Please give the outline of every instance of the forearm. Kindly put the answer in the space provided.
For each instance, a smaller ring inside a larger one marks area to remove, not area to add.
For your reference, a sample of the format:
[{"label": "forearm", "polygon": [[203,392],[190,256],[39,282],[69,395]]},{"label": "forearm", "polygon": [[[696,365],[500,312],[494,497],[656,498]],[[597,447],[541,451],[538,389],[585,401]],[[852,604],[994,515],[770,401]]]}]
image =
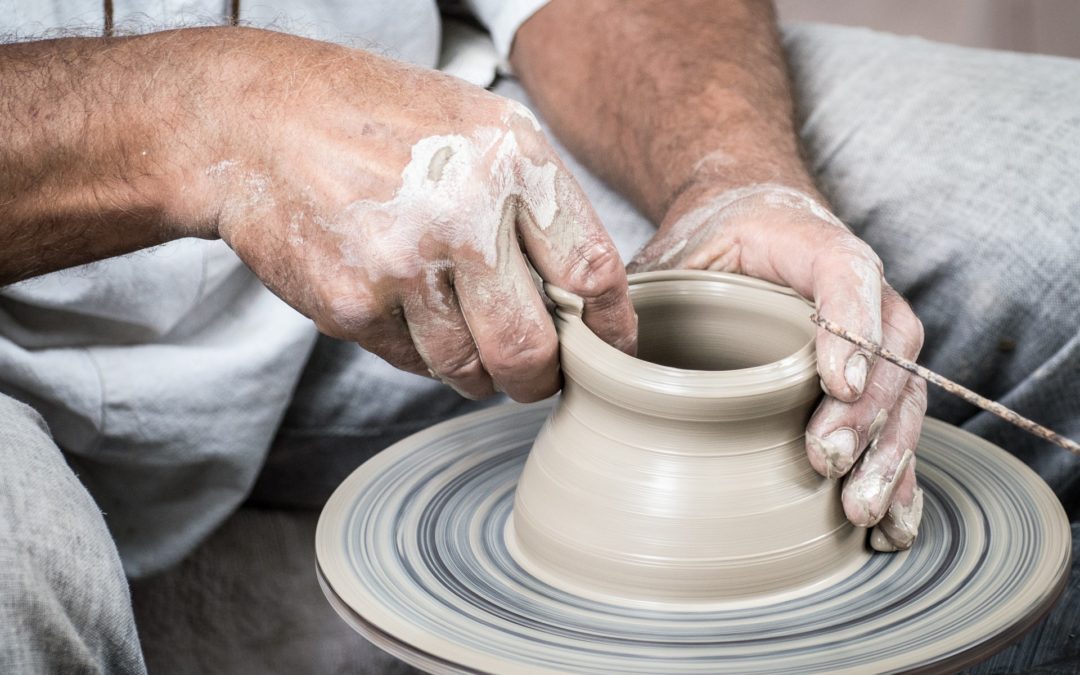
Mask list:
[{"label": "forearm", "polygon": [[196,201],[185,202],[182,186],[192,184],[189,159],[206,152],[214,131],[204,120],[204,112],[215,104],[202,96],[209,73],[190,57],[195,41],[219,40],[203,32],[178,31],[131,38],[78,38],[10,44],[0,48],[0,284],[151,246],[182,236],[212,234],[212,228],[187,211]]},{"label": "forearm", "polygon": [[771,3],[763,0],[696,1],[654,3],[647,0],[609,0],[586,3],[555,0],[526,23],[518,33],[512,57],[514,68],[540,109],[572,151],[637,204],[656,223],[663,221],[676,197],[702,189],[714,191],[763,183],[780,184],[815,195],[815,188],[801,160],[793,119],[793,104]]}]

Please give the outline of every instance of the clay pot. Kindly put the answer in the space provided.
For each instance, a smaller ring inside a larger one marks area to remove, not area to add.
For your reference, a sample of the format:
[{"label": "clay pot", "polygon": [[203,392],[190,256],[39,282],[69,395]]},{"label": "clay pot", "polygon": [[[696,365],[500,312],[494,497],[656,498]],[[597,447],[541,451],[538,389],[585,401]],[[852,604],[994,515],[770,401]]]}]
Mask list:
[{"label": "clay pot", "polygon": [[822,478],[809,466],[804,449],[804,427],[820,394],[808,304],[789,290],[746,277],[713,272],[670,271],[632,275],[630,289],[639,318],[639,358],[629,357],[601,341],[582,323],[580,298],[551,287],[548,294],[557,304],[556,318],[565,383],[560,401],[538,435],[519,482],[506,541],[519,564],[546,582],[573,593],[621,603],[707,604],[809,590],[865,556],[865,532],[850,525],[842,512],[838,482]]}]

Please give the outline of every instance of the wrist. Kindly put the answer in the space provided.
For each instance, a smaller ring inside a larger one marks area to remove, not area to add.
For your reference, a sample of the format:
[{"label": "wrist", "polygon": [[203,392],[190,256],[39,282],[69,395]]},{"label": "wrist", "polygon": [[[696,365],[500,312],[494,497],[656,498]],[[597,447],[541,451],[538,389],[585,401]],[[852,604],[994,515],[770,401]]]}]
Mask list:
[{"label": "wrist", "polygon": [[660,224],[660,229],[665,229],[692,213],[706,210],[716,213],[738,209],[745,212],[752,212],[760,216],[776,210],[800,210],[826,221],[840,223],[832,213],[828,203],[805,173],[789,176],[787,180],[737,181],[718,176],[716,170],[699,161],[699,166],[691,180],[687,181],[671,200]]},{"label": "wrist", "polygon": [[[214,168],[250,162],[247,138],[258,124],[247,99],[257,77],[265,77],[266,64],[241,50],[249,35],[264,32],[238,28],[199,28],[164,32],[131,38],[126,47],[141,64],[138,75],[143,80],[133,88],[133,95],[124,97],[127,124],[141,144],[124,143],[128,197],[154,216],[160,236],[165,240],[187,237],[217,238],[221,206],[231,187]],[[274,135],[263,127],[256,131],[265,142]]]}]

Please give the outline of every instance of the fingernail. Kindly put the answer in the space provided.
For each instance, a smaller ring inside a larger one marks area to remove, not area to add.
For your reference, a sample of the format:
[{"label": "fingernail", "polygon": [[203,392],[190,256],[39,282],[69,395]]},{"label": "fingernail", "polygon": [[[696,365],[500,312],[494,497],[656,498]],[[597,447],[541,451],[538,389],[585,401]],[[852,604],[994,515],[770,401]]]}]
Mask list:
[{"label": "fingernail", "polygon": [[916,539],[922,516],[923,506],[923,492],[921,488],[916,488],[911,505],[907,506],[896,504],[891,506],[887,517],[875,528],[874,532],[879,534],[875,541],[875,534],[871,535],[871,546],[876,550],[886,552],[897,550],[904,550],[910,548]]},{"label": "fingernail", "polygon": [[883,507],[891,502],[896,486],[898,485],[914,455],[913,451],[909,449],[903,453],[900,461],[896,466],[891,479],[884,483],[880,496]]},{"label": "fingernail", "polygon": [[850,357],[846,364],[844,373],[846,382],[856,394],[861,394],[864,388],[869,368],[869,361],[865,354],[859,352]]},{"label": "fingernail", "polygon": [[[881,473],[866,472],[867,460],[875,459],[869,454],[865,456],[863,467],[849,478],[844,490],[844,499],[850,513],[854,512],[856,517],[852,520],[856,525],[865,526],[875,525],[887,515],[886,510],[893,508],[892,497],[896,488],[913,456],[912,450],[906,450],[890,478],[886,479]],[[872,453],[878,451],[876,445],[867,452]]]},{"label": "fingernail", "polygon": [[857,434],[853,429],[846,427],[841,427],[824,436],[820,440],[821,448],[825,457],[827,478],[836,478],[847,472],[853,464],[857,440]]},{"label": "fingernail", "polygon": [[883,532],[881,526],[877,526],[872,529],[870,540],[870,544],[873,549],[880,552],[894,552],[898,550]]}]

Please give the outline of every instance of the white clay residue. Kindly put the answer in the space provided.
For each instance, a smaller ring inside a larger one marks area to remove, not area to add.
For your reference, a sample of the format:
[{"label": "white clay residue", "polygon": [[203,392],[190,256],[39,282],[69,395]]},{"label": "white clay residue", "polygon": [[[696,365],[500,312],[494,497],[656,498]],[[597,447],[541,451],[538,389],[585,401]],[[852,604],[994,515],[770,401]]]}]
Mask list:
[{"label": "white clay residue", "polygon": [[421,254],[419,243],[426,239],[440,243],[446,252],[471,249],[492,269],[510,253],[499,250],[499,246],[517,246],[516,237],[499,237],[501,228],[514,226],[503,222],[506,203],[519,197],[541,229],[548,228],[559,210],[555,192],[556,167],[551,161],[537,165],[522,155],[514,132],[489,126],[467,135],[442,135],[423,138],[412,147],[411,158],[401,175],[401,184],[390,201],[360,199],[347,206],[336,219],[318,218],[318,225],[342,236],[345,263],[365,269],[372,280],[383,277],[412,278],[431,262]]},{"label": "white clay residue", "polygon": [[715,150],[707,154],[697,161],[693,168],[693,173],[697,174],[703,171],[716,167],[728,167],[735,166],[738,162],[733,156],[721,150]]},{"label": "white clay residue", "polygon": [[[762,183],[728,190],[714,197],[706,204],[690,211],[680,217],[665,235],[650,242],[635,255],[633,266],[639,271],[685,265],[696,253],[699,257],[704,244],[724,229],[733,217],[743,217],[753,214],[756,207],[747,203],[752,198],[760,198],[765,207],[781,207],[803,211],[825,222],[846,229],[844,225],[822,205],[805,193],[780,184]],[[719,261],[694,259],[695,263],[716,271],[742,271]],[[723,154],[711,153],[698,162],[712,165],[726,160]]]},{"label": "white clay residue", "polygon": [[531,126],[534,131],[541,132],[542,130],[541,124],[535,114],[525,105],[519,102],[509,99],[506,101],[508,108],[508,113],[502,118],[503,125],[509,128],[515,120],[521,119]]},{"label": "white clay residue", "polygon": [[871,545],[875,550],[886,552],[909,548],[915,540],[922,517],[923,505],[923,492],[921,488],[916,488],[911,505],[907,506],[897,503],[890,506],[887,518],[877,525],[871,537]]},{"label": "white clay residue", "polygon": [[229,188],[222,211],[231,214],[241,214],[273,207],[275,203],[270,176],[264,173],[246,169],[239,160],[223,160],[207,168],[204,175],[218,182],[225,183]]}]

